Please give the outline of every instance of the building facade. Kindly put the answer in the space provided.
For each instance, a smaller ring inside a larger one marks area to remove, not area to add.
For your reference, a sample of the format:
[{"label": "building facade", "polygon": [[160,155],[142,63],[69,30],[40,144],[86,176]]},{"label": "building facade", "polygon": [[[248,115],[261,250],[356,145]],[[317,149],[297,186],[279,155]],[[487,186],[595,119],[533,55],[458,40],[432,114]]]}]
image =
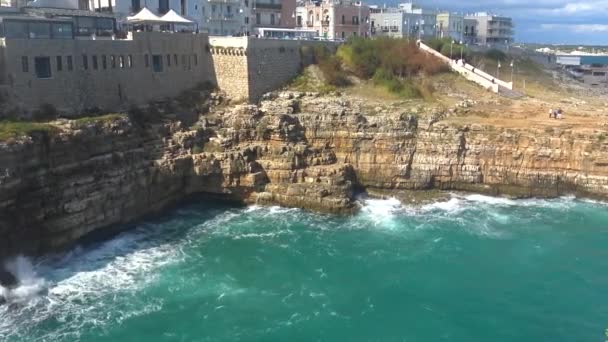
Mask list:
[{"label": "building facade", "polygon": [[282,27],[291,28],[295,27],[296,0],[100,0],[86,0],[91,2],[92,7],[99,11],[113,11],[122,22],[128,16],[133,15],[145,7],[158,15],[162,15],[172,9],[182,16],[196,22],[198,30],[214,35],[241,35],[252,33],[255,27]]},{"label": "building facade", "polygon": [[431,38],[437,36],[437,12],[433,10],[425,8],[420,7],[411,2],[407,3],[403,3],[398,6],[399,9],[404,12],[410,14],[418,15],[419,17],[415,23],[416,25],[416,29],[415,33],[421,38]]},{"label": "building facade", "polygon": [[401,38],[416,37],[422,33],[420,23],[423,17],[419,14],[409,13],[396,9],[372,9],[370,14],[371,20],[371,24],[370,22],[372,36],[386,36],[396,38]]},{"label": "building facade", "polygon": [[511,17],[499,16],[483,12],[474,14],[466,16],[466,19],[475,21],[477,29],[476,34],[477,43],[481,45],[507,45],[513,42],[513,23]]},{"label": "building facade", "polygon": [[465,17],[464,20],[464,29],[463,34],[464,42],[467,44],[476,44],[477,42],[477,21]]},{"label": "building facade", "polygon": [[273,28],[296,28],[296,0],[255,0],[253,3],[252,13],[253,23],[252,27],[254,28],[258,27]]},{"label": "building facade", "polygon": [[317,36],[330,40],[345,39],[356,36],[368,37],[370,34],[370,8],[360,2],[356,2],[333,0],[324,0],[320,2],[308,2],[296,11],[296,23],[299,27],[317,30]]},{"label": "building facade", "polygon": [[437,16],[438,34],[439,38],[450,38],[458,42],[464,41],[464,16],[457,14],[448,12],[438,13]]}]

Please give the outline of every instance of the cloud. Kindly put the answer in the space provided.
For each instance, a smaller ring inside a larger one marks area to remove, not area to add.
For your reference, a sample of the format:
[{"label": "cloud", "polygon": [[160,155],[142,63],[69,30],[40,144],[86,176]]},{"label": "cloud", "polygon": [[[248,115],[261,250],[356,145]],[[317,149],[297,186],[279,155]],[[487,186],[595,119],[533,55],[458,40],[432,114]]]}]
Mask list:
[{"label": "cloud", "polygon": [[541,29],[546,31],[561,30],[565,29],[573,32],[580,33],[599,33],[608,32],[608,24],[541,24]]}]

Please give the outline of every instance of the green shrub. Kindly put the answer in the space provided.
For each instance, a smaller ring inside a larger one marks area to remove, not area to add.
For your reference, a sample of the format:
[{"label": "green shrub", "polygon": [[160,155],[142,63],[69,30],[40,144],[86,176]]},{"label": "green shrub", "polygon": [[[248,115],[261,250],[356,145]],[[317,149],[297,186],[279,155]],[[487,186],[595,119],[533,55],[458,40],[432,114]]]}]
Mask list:
[{"label": "green shrub", "polygon": [[505,61],[507,59],[507,55],[502,51],[497,49],[490,49],[484,53],[484,56],[489,59],[501,61]]}]

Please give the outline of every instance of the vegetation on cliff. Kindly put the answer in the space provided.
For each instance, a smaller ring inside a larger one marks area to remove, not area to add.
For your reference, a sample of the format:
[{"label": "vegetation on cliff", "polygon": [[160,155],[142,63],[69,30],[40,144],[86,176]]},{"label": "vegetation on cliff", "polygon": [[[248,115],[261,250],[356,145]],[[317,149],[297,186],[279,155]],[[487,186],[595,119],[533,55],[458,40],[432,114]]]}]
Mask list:
[{"label": "vegetation on cliff", "polygon": [[314,53],[315,61],[322,73],[326,83],[334,87],[343,87],[351,84],[350,78],[372,81],[376,85],[384,88],[390,92],[406,98],[415,98],[419,97],[428,98],[432,96],[433,90],[430,83],[421,80],[419,76],[431,76],[448,70],[446,66],[436,59],[429,56],[417,48],[415,42],[405,39],[384,38],[372,39],[354,38],[338,48],[337,52],[333,54],[322,46],[316,47]]}]

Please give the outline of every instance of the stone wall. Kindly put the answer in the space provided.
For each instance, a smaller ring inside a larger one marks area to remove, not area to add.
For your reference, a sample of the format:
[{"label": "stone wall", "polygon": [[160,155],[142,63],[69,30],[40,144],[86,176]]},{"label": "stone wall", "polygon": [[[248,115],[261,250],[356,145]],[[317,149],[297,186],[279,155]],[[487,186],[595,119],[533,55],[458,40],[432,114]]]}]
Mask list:
[{"label": "stone wall", "polygon": [[248,59],[244,48],[238,48],[212,47],[211,51],[214,69],[216,70],[216,81],[218,87],[236,101],[247,101],[250,97],[248,71]]},{"label": "stone wall", "polygon": [[[10,101],[4,104],[4,113],[14,112],[16,107],[30,113],[46,104],[51,104],[66,116],[79,115],[88,109],[98,108],[104,111],[124,110],[132,105],[144,105],[150,102],[173,97],[206,81],[216,84],[233,99],[256,102],[266,92],[279,88],[296,76],[303,66],[312,61],[310,57],[302,54],[302,47],[323,44],[334,49],[336,43],[290,40],[257,39],[250,37],[214,37],[210,39],[204,34],[144,32],[133,34],[132,39],[114,40],[0,39],[0,90]],[[50,74],[40,75],[39,61],[46,61],[50,66]]]},{"label": "stone wall", "polygon": [[[0,43],[3,66],[0,78],[17,104],[31,110],[48,103],[67,114],[78,114],[86,109],[95,107],[107,110],[112,110],[132,104],[142,105],[152,101],[172,97],[205,81],[215,82],[215,74],[208,50],[207,36],[200,34],[171,34],[155,32],[134,33],[133,39],[118,40],[3,39]],[[50,77],[40,78],[37,74],[36,62],[42,57],[50,61]],[[154,68],[154,58],[160,58],[161,68]]]},{"label": "stone wall", "polygon": [[304,66],[312,63],[312,49],[309,49],[310,54],[303,53],[303,47],[312,47],[316,45],[323,45],[334,50],[338,44],[331,42],[322,42],[298,40],[261,39],[250,37],[211,37],[210,42],[213,61],[218,87],[234,99],[246,99],[252,102],[258,101],[264,93],[280,88],[296,76]]}]

